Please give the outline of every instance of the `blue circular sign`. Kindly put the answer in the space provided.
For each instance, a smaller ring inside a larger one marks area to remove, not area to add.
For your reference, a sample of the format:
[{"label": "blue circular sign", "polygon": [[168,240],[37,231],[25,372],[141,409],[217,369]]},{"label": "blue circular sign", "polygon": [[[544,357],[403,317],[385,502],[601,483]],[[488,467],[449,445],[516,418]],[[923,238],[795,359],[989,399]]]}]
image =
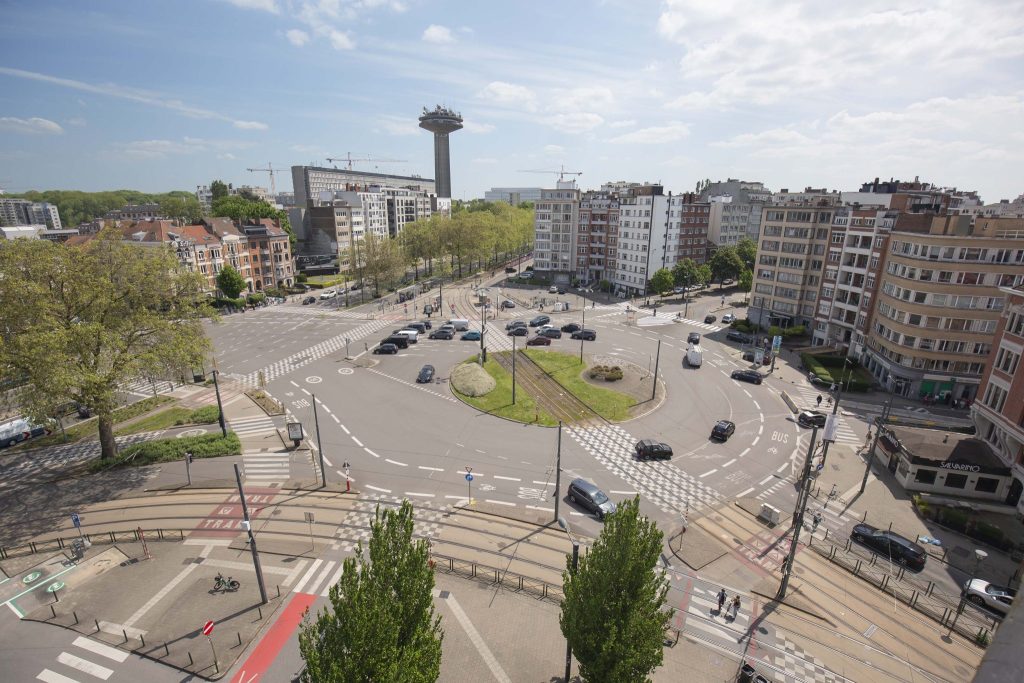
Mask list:
[{"label": "blue circular sign", "polygon": [[465,476],[465,478],[466,480],[471,482],[473,480],[473,476],[471,473],[467,473]]}]

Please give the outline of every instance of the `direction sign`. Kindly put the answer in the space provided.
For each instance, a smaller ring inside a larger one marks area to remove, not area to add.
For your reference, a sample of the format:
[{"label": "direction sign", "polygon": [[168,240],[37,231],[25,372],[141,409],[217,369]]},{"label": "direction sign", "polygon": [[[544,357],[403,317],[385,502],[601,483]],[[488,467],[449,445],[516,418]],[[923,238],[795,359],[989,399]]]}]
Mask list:
[{"label": "direction sign", "polygon": [[824,466],[824,463],[822,462],[817,465],[816,469],[819,471],[823,470]]},{"label": "direction sign", "polygon": [[474,478],[472,474],[471,473],[467,473],[465,476],[466,481],[470,482],[473,481]]},{"label": "direction sign", "polygon": [[208,636],[212,634],[214,627],[214,623],[212,620],[208,620],[204,625],[202,629],[202,635]]},{"label": "direction sign", "polygon": [[782,335],[777,335],[773,337],[772,346],[772,352],[774,355],[778,355],[781,349],[782,341]]},{"label": "direction sign", "polygon": [[71,513],[71,520],[75,528],[80,528],[81,525],[80,520],[80,516],[76,513]]}]

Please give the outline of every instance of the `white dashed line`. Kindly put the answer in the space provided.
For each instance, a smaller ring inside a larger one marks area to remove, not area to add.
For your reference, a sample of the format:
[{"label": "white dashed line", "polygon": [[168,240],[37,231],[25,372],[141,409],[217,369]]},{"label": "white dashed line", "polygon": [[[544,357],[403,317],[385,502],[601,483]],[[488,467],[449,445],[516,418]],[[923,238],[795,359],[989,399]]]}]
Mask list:
[{"label": "white dashed line", "polygon": [[289,380],[292,385],[297,388],[300,388],[300,385],[298,384],[293,380]]},{"label": "white dashed line", "polygon": [[435,494],[426,493],[412,492],[404,492],[403,496],[404,495],[410,497],[426,497],[430,498],[435,497]]},{"label": "white dashed line", "polygon": [[737,460],[735,458],[725,462],[722,466],[723,468],[729,466]]},{"label": "white dashed line", "polygon": [[759,404],[756,400],[752,402],[754,403],[753,404],[758,411],[762,410],[761,409]]},{"label": "white dashed line", "polygon": [[760,436],[759,436],[755,438],[752,443],[752,447],[756,445],[760,438]]},{"label": "white dashed line", "polygon": [[376,458],[379,458],[380,456],[370,449],[364,446],[364,450],[369,454]]},{"label": "white dashed line", "polygon": [[703,478],[713,474],[718,471],[718,468],[716,468],[711,470],[700,475],[699,474],[699,478]]},{"label": "white dashed line", "polygon": [[750,398],[752,398],[752,396],[748,391],[744,389],[743,392],[745,394]]},{"label": "white dashed line", "polygon": [[485,499],[485,502],[500,505],[514,507],[516,506],[516,503],[501,501],[490,499]]},{"label": "white dashed line", "polygon": [[511,481],[517,481],[515,482],[523,481],[519,478],[512,477],[497,475],[493,475],[492,479],[497,479]]},{"label": "white dashed line", "polygon": [[550,485],[551,482],[533,480],[532,483],[545,486]]},{"label": "white dashed line", "polygon": [[387,493],[391,494],[391,490],[377,487],[370,485],[365,485],[366,488],[380,492]]},{"label": "white dashed line", "polygon": [[758,485],[762,485],[775,478],[774,475],[770,475],[758,483],[760,484]]},{"label": "white dashed line", "polygon": [[302,392],[306,394],[307,396],[311,396],[312,395],[311,392],[304,388],[300,388]]},{"label": "white dashed line", "polygon": [[[321,404],[323,408],[323,409],[326,413],[331,414],[330,408],[325,405],[326,404]],[[318,398],[318,402],[320,402]]]},{"label": "white dashed line", "polygon": [[763,424],[759,426],[758,435],[759,437],[763,432],[764,426]]},{"label": "white dashed line", "polygon": [[637,491],[610,490],[610,493],[618,495],[637,495]]},{"label": "white dashed line", "polygon": [[541,506],[526,505],[525,508],[535,510],[546,512],[554,512],[554,509],[552,508],[541,507]]},{"label": "white dashed line", "polygon": [[337,416],[337,415],[332,414],[331,416],[337,424],[340,424],[340,420]]},{"label": "white dashed line", "polygon": [[737,498],[741,498],[754,491],[756,489],[753,487],[751,487],[746,490],[736,495]]},{"label": "white dashed line", "polygon": [[743,457],[752,449],[748,448],[746,449],[740,453],[739,457]]},{"label": "white dashed line", "polygon": [[418,466],[418,469],[430,471],[442,472],[445,470],[442,468],[433,467],[427,466]]},{"label": "white dashed line", "polygon": [[351,434],[351,433],[346,426],[342,424],[340,425],[343,431],[347,434]]},{"label": "white dashed line", "polygon": [[358,438],[353,435],[351,435],[351,439],[360,447],[364,447],[364,445]]},{"label": "white dashed line", "polygon": [[775,472],[780,473],[785,470],[789,467],[789,463],[786,463],[779,467]]},{"label": "white dashed line", "polygon": [[385,462],[398,466],[405,467],[409,466],[405,463],[404,463],[390,459],[385,458]]}]

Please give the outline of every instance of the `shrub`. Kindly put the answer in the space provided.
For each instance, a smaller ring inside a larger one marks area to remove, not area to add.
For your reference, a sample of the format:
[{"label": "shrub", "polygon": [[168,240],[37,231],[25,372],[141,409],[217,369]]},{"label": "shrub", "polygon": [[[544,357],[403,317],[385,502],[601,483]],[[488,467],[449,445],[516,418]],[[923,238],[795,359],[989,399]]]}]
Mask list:
[{"label": "shrub", "polygon": [[217,434],[207,434],[199,436],[156,440],[135,444],[123,449],[113,461],[107,461],[97,458],[91,462],[89,468],[94,472],[129,466],[140,466],[183,459],[185,453],[190,452],[197,458],[219,457],[229,455],[235,455],[241,453],[241,446],[238,436],[233,432],[229,432],[227,438]]},{"label": "shrub", "polygon": [[620,380],[624,377],[621,367],[617,366],[611,366],[599,365],[592,368],[588,371],[588,376],[592,379],[603,379],[610,382]]},{"label": "shrub", "polygon": [[1006,538],[1002,530],[995,526],[984,521],[977,521],[974,526],[969,535],[976,539],[998,548],[1006,550],[1013,544],[1008,543]]},{"label": "shrub", "polygon": [[793,327],[785,328],[782,332],[782,336],[785,338],[798,337],[806,335],[806,329],[803,325],[791,326]]},{"label": "shrub", "polygon": [[308,278],[307,274],[303,273],[300,272],[296,277],[296,282],[302,284],[306,283],[306,282]]},{"label": "shrub", "polygon": [[266,301],[266,293],[250,293],[246,298],[247,303],[251,305],[256,304],[262,303]]},{"label": "shrub", "polygon": [[914,494],[912,498],[913,503],[921,516],[925,518],[929,518],[930,504],[918,494]]},{"label": "shrub", "polygon": [[969,515],[966,511],[949,508],[943,508],[939,519],[940,523],[954,530],[962,533],[966,532]]},{"label": "shrub", "polygon": [[208,405],[192,411],[186,419],[177,421],[177,424],[211,424],[219,421],[219,408],[215,405]]}]

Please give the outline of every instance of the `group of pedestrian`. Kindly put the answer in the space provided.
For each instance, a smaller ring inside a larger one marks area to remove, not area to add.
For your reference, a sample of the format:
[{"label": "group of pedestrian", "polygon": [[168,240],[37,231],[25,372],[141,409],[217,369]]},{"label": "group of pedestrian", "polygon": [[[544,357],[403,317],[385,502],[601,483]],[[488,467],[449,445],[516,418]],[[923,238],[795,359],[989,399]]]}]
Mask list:
[{"label": "group of pedestrian", "polygon": [[724,588],[722,588],[717,596],[718,600],[718,614],[724,614],[727,618],[729,615],[729,611],[732,610],[732,617],[734,620],[737,618],[740,607],[740,597],[737,593],[730,602]]}]

